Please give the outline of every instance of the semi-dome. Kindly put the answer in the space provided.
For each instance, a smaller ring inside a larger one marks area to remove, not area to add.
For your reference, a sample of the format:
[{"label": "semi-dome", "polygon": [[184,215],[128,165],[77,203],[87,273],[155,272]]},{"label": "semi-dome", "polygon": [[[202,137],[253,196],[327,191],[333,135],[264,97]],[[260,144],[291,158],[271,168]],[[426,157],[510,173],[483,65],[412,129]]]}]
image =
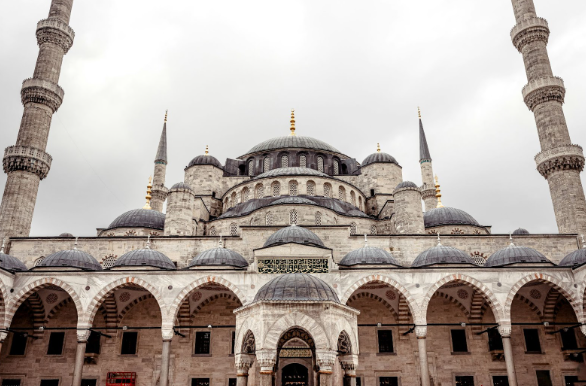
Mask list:
[{"label": "semi-dome", "polygon": [[245,157],[250,154],[272,150],[296,148],[316,150],[320,150],[335,153],[341,153],[337,149],[326,143],[320,140],[309,137],[301,136],[284,136],[270,139],[260,143],[252,148],[244,155],[239,158]]},{"label": "semi-dome", "polygon": [[208,266],[229,266],[239,268],[245,268],[250,264],[238,253],[232,250],[221,247],[205,250],[193,258],[189,264],[189,267]]},{"label": "semi-dome", "polygon": [[214,157],[215,156],[207,155],[198,155],[190,161],[187,167],[188,168],[198,165],[210,165],[223,169],[223,167],[219,160]]},{"label": "semi-dome", "polygon": [[175,270],[176,268],[175,264],[164,254],[155,250],[148,248],[134,250],[126,253],[116,260],[112,268],[137,267],[148,267],[165,269],[170,270]]},{"label": "semi-dome", "polygon": [[322,172],[318,171],[314,169],[298,167],[288,167],[286,168],[277,168],[266,172],[254,177],[254,179],[271,178],[281,176],[308,176],[325,177],[329,177],[328,175]]},{"label": "semi-dome", "polygon": [[7,254],[5,254],[2,249],[0,252],[0,268],[11,272],[18,271],[26,271],[27,269],[26,265],[21,261],[17,258]]},{"label": "semi-dome", "polygon": [[189,185],[184,182],[178,182],[172,186],[170,190],[181,189],[188,190],[192,191],[192,189]]},{"label": "semi-dome", "polygon": [[559,264],[561,266],[567,266],[569,267],[580,266],[586,263],[586,250],[585,248],[581,248],[569,254],[562,259]]},{"label": "semi-dome", "polygon": [[292,243],[324,247],[324,244],[316,234],[305,228],[293,225],[279,230],[270,236],[269,236],[264,245],[266,247],[283,244]]},{"label": "semi-dome", "polygon": [[287,196],[289,197],[284,197],[274,201],[270,205],[275,205],[294,204],[301,204],[316,205],[316,203],[315,202],[303,197],[295,196]]},{"label": "semi-dome", "polygon": [[465,252],[456,248],[442,245],[437,245],[437,246],[430,248],[419,254],[413,262],[411,267],[423,267],[438,264],[468,264],[475,265],[475,264],[471,257]]},{"label": "semi-dome", "polygon": [[523,228],[519,228],[512,232],[514,233],[511,234],[518,235],[526,235],[531,233],[527,230]]},{"label": "semi-dome", "polygon": [[257,293],[253,302],[264,301],[310,302],[317,301],[330,301],[340,303],[337,295],[333,289],[324,281],[312,275],[303,273],[292,273],[279,276],[273,279],[263,286]]},{"label": "semi-dome", "polygon": [[74,236],[70,233],[62,233],[57,237],[62,238],[73,238]]},{"label": "semi-dome", "polygon": [[392,255],[392,254],[380,248],[369,246],[364,246],[364,247],[351,251],[340,261],[339,265],[344,266],[367,265],[392,265],[399,266],[399,264]]},{"label": "semi-dome", "polygon": [[163,230],[165,221],[165,214],[159,212],[155,210],[145,209],[136,209],[124,213],[116,218],[109,226],[108,229],[119,228],[149,228]]},{"label": "semi-dome", "polygon": [[479,223],[470,215],[464,211],[459,209],[448,207],[441,207],[432,209],[424,213],[424,224],[426,228],[445,225],[464,225],[479,226]]},{"label": "semi-dome", "polygon": [[54,253],[45,257],[35,268],[45,267],[64,268],[64,267],[71,268],[76,268],[84,270],[97,271],[102,270],[102,267],[94,257],[83,251],[75,249],[73,250],[65,250]]},{"label": "semi-dome", "polygon": [[540,263],[553,264],[550,260],[537,250],[528,247],[511,245],[507,247],[499,250],[494,253],[486,260],[485,267],[500,267],[520,263]]},{"label": "semi-dome", "polygon": [[389,154],[382,152],[376,152],[372,154],[371,154],[364,159],[361,165],[363,167],[364,167],[371,164],[380,163],[392,163],[397,165],[400,166],[398,162],[394,157]]},{"label": "semi-dome", "polygon": [[414,182],[408,181],[404,181],[400,183],[399,183],[394,190],[395,191],[405,188],[412,188],[419,189],[419,188]]}]

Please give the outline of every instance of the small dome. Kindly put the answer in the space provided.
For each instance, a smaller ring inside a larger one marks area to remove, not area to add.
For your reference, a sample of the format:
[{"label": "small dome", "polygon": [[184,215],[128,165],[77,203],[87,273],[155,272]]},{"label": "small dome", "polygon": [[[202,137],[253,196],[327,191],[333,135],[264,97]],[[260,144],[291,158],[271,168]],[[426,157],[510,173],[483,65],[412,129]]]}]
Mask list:
[{"label": "small dome", "polygon": [[471,216],[467,213],[459,209],[448,207],[441,207],[432,209],[424,213],[424,223],[426,228],[444,225],[466,225],[479,226],[479,223]]},{"label": "small dome", "polygon": [[186,169],[197,165],[210,165],[223,169],[223,167],[219,160],[218,160],[214,157],[210,155],[198,155],[190,161]]},{"label": "small dome", "polygon": [[322,141],[310,137],[300,136],[286,136],[269,139],[253,147],[244,155],[239,158],[243,158],[250,154],[272,150],[296,148],[316,150],[322,150],[334,153],[340,153],[337,149]]},{"label": "small dome", "polygon": [[165,216],[166,215],[155,210],[143,209],[136,209],[124,213],[116,218],[109,226],[108,229],[127,227],[128,228],[149,228],[161,230],[165,229],[164,228]]},{"label": "small dome", "polygon": [[84,270],[98,271],[102,270],[102,267],[94,257],[87,253],[79,250],[64,250],[52,254],[44,258],[36,268],[41,267],[50,267],[61,268],[65,267],[72,268],[76,268]]},{"label": "small dome", "polygon": [[269,236],[264,245],[266,247],[283,244],[292,243],[324,247],[324,244],[316,234],[305,228],[293,225],[279,230],[270,236]]},{"label": "small dome", "polygon": [[366,157],[360,166],[364,167],[371,164],[378,163],[392,163],[398,165],[396,166],[400,166],[397,160],[392,156],[386,153],[382,152],[376,152]]},{"label": "small dome", "polygon": [[404,181],[400,183],[399,183],[394,190],[395,191],[405,188],[412,188],[419,189],[419,188],[414,182],[408,181]]},{"label": "small dome", "polygon": [[303,273],[292,273],[279,276],[273,279],[263,286],[257,293],[253,302],[262,301],[277,301],[300,302],[323,301],[330,301],[340,303],[337,295],[333,289],[324,281],[312,275]]},{"label": "small dome", "polygon": [[475,265],[471,257],[463,251],[449,246],[438,245],[434,247],[430,248],[418,255],[416,259],[412,262],[412,267],[421,267],[439,264],[470,264]]},{"label": "small dome", "polygon": [[366,265],[391,265],[400,266],[396,260],[392,255],[392,254],[380,248],[369,246],[365,246],[350,252],[340,261],[339,265],[343,266]]},{"label": "small dome", "polygon": [[4,253],[0,251],[0,268],[11,272],[18,271],[26,271],[27,269],[26,265],[21,261],[15,257]]},{"label": "small dome", "polygon": [[567,266],[569,267],[580,266],[586,263],[586,250],[585,248],[581,248],[569,254],[562,259],[559,264],[561,266]]},{"label": "small dome", "polygon": [[150,267],[171,270],[175,270],[176,268],[175,264],[164,254],[155,250],[148,248],[134,250],[126,253],[116,260],[112,268],[125,267]]},{"label": "small dome", "polygon": [[64,238],[73,238],[74,236],[70,233],[62,233],[57,237]]},{"label": "small dome", "polygon": [[286,168],[276,168],[261,174],[255,177],[254,179],[269,178],[280,176],[308,176],[325,177],[329,177],[328,175],[322,172],[312,169],[308,168],[294,167],[288,167]]},{"label": "small dome", "polygon": [[500,267],[518,263],[542,263],[553,264],[543,254],[529,247],[511,245],[499,250],[492,254],[487,260],[484,267]]},{"label": "small dome", "polygon": [[170,190],[181,189],[188,190],[192,191],[192,188],[187,184],[183,182],[178,182],[172,186]]},{"label": "small dome", "polygon": [[306,198],[301,197],[297,196],[290,196],[288,197],[284,197],[277,200],[271,203],[270,206],[276,205],[293,204],[303,204],[316,205],[316,203]]},{"label": "small dome", "polygon": [[250,264],[238,253],[232,250],[221,247],[205,250],[193,258],[188,267],[207,266],[229,266],[239,268],[245,268]]},{"label": "small dome", "polygon": [[513,235],[526,235],[531,233],[527,230],[523,228],[519,228],[512,232]]}]

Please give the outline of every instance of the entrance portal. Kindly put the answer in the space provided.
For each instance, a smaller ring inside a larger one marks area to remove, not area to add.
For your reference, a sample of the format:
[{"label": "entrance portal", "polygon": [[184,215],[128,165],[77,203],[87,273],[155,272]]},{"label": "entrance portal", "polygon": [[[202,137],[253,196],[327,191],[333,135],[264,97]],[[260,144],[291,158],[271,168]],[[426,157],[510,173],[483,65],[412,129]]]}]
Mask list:
[{"label": "entrance portal", "polygon": [[286,366],[282,369],[282,386],[308,386],[308,371],[307,367],[297,363],[293,363]]}]

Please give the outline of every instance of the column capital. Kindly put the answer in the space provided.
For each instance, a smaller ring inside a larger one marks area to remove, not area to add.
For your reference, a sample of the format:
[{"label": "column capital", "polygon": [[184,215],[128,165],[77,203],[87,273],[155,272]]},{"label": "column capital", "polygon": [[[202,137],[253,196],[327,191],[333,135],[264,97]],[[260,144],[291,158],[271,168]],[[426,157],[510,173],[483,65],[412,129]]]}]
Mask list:
[{"label": "column capital", "polygon": [[356,374],[356,369],[358,366],[358,357],[359,356],[350,354],[348,355],[344,355],[339,357],[340,362],[343,370],[344,370],[346,375],[351,376],[355,376]]},{"label": "column capital", "polygon": [[415,333],[418,339],[425,339],[427,334],[427,325],[422,325],[424,326],[415,326]]},{"label": "column capital", "polygon": [[276,350],[263,349],[256,351],[256,356],[260,369],[261,374],[270,374],[273,372],[276,361]]},{"label": "column capital", "polygon": [[498,330],[502,338],[509,338],[511,335],[512,330],[512,326],[510,321],[506,322],[501,322],[498,327]]},{"label": "column capital", "polygon": [[248,375],[249,368],[251,367],[254,360],[254,356],[249,354],[246,354],[240,353],[235,355],[235,365],[237,369],[237,373],[239,376],[243,376]]},{"label": "column capital", "polygon": [[6,333],[8,332],[0,332],[0,343],[3,343],[5,340],[8,334]]},{"label": "column capital", "polygon": [[79,329],[79,327],[76,331],[78,344],[79,343],[86,343],[89,338],[91,332],[89,329],[83,328],[85,329]]},{"label": "column capital", "polygon": [[163,341],[171,341],[173,338],[175,334],[174,335],[174,330],[171,328],[163,328],[161,329],[162,337]]},{"label": "column capital", "polygon": [[328,374],[332,373],[334,364],[337,356],[337,352],[328,350],[329,351],[316,351],[316,361],[320,368],[319,372]]}]

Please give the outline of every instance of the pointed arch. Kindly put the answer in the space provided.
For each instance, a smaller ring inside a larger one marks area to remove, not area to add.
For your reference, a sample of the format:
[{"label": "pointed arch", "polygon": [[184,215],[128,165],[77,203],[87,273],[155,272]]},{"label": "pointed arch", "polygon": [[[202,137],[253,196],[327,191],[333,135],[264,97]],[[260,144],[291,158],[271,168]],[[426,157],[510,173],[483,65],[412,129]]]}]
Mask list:
[{"label": "pointed arch", "polygon": [[209,304],[219,299],[224,299],[231,302],[235,302],[238,307],[243,306],[240,300],[235,294],[223,293],[213,294],[209,296],[204,300],[199,303],[194,309],[190,311],[190,318],[197,313],[203,308]]},{"label": "pointed arch", "polygon": [[360,299],[371,299],[380,303],[386,308],[387,308],[394,318],[395,320],[399,321],[399,314],[397,310],[389,303],[384,299],[377,295],[376,294],[364,291],[365,292],[357,292],[353,294],[348,300],[346,304],[351,307],[351,303]]},{"label": "pointed arch", "polygon": [[288,331],[294,328],[302,329],[310,335],[314,340],[316,349],[329,350],[331,347],[326,331],[316,320],[309,316],[298,312],[294,312],[283,316],[274,322],[266,334],[261,348],[273,350],[277,349],[280,338]]},{"label": "pointed arch", "polygon": [[125,316],[133,307],[139,303],[148,299],[152,299],[155,297],[151,294],[149,293],[138,297],[125,306],[118,314],[117,317],[117,321],[120,322]]},{"label": "pointed arch", "polygon": [[240,353],[249,354],[255,354],[256,350],[256,344],[255,337],[252,331],[249,329],[244,336],[241,345]]},{"label": "pointed arch", "polygon": [[468,320],[470,316],[470,314],[468,310],[460,301],[449,294],[438,290],[439,291],[436,291],[432,297],[441,297],[456,305],[461,311]]}]

